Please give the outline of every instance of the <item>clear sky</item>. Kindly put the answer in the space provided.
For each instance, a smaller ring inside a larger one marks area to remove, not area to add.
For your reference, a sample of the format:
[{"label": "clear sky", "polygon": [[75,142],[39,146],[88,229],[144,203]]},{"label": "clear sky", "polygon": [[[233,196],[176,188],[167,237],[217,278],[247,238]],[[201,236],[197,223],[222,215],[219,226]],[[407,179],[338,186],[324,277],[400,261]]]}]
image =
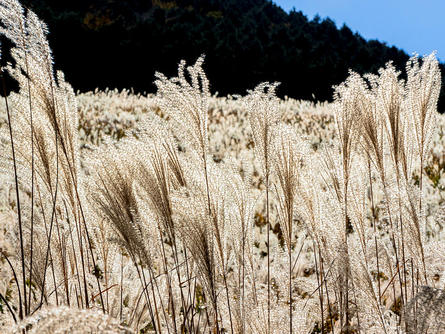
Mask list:
[{"label": "clear sky", "polygon": [[301,11],[311,19],[317,14],[322,18],[329,17],[340,27],[345,23],[353,32],[357,32],[367,39],[377,39],[391,46],[393,45],[404,50],[410,55],[415,52],[421,55],[428,54],[435,50],[439,59],[445,62],[445,0],[314,0],[272,0],[287,11],[295,7],[297,11]]}]

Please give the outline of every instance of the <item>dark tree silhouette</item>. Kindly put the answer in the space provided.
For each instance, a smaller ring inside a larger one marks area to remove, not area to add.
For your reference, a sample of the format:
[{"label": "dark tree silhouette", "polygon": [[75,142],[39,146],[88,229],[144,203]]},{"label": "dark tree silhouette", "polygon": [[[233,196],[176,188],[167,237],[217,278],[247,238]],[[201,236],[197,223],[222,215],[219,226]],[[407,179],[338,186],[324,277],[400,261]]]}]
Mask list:
[{"label": "dark tree silhouette", "polygon": [[[287,13],[269,0],[130,0],[23,0],[24,5],[29,6],[48,24],[51,32],[49,39],[54,52],[57,67],[63,70],[75,89],[83,91],[97,88],[133,88],[138,92],[154,91],[153,78],[155,70],[173,75],[180,58],[192,62],[201,54],[207,54],[205,67],[212,84],[212,91],[222,94],[243,93],[261,81],[280,81],[279,94],[301,99],[331,100],[332,86],[343,81],[351,69],[360,73],[374,72],[390,60],[402,71],[409,56],[403,51],[375,40],[366,40],[346,26],[338,28],[332,20],[316,18],[309,20],[302,12],[294,11]],[[445,110],[444,99],[442,90],[439,110]]]}]

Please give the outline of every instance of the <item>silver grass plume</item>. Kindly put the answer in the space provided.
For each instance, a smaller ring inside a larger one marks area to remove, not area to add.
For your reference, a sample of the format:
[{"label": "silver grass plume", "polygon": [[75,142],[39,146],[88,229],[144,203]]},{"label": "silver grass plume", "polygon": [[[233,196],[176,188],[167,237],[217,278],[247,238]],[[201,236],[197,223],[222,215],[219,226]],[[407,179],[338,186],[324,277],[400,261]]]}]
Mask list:
[{"label": "silver grass plume", "polygon": [[302,175],[301,171],[304,165],[304,156],[303,145],[293,129],[289,126],[283,125],[277,129],[278,136],[275,145],[274,153],[275,171],[277,181],[275,185],[275,189],[278,205],[278,212],[280,225],[283,231],[284,239],[289,259],[288,285],[289,289],[289,332],[293,333],[292,318],[293,310],[292,287],[292,271],[293,264],[292,259],[292,255],[294,227],[294,216],[296,201],[297,193],[302,186],[300,178]]},{"label": "silver grass plume", "polygon": [[351,316],[349,306],[350,302],[349,291],[349,280],[350,270],[348,258],[348,236],[351,232],[352,228],[348,211],[348,199],[347,194],[349,193],[350,177],[354,155],[355,148],[358,138],[357,125],[360,119],[359,108],[360,101],[357,92],[360,86],[356,82],[361,80],[357,74],[352,73],[345,82],[335,88],[334,97],[334,108],[336,127],[336,132],[338,136],[338,142],[340,154],[341,178],[341,184],[338,185],[337,194],[338,198],[344,201],[340,204],[343,209],[343,223],[344,227],[343,246],[344,257],[341,263],[344,267],[343,288],[345,290],[340,292],[340,317],[341,327],[346,326],[346,331],[350,324],[350,320]]},{"label": "silver grass plume", "polygon": [[278,112],[278,99],[275,93],[278,83],[271,84],[266,82],[259,85],[245,97],[245,102],[248,112],[248,116],[254,141],[255,158],[259,160],[265,182],[266,190],[266,206],[267,260],[267,292],[268,309],[267,316],[267,332],[270,334],[271,312],[270,298],[271,293],[270,272],[270,231],[271,227],[270,223],[269,206],[270,177],[272,172],[273,140],[274,128],[280,119]]},{"label": "silver grass plume", "polygon": [[152,266],[150,253],[146,247],[146,232],[141,223],[141,218],[139,210],[137,196],[134,189],[134,171],[132,167],[132,163],[123,157],[119,157],[119,155],[114,149],[108,149],[108,154],[102,153],[100,159],[96,162],[97,169],[97,173],[95,177],[95,186],[90,188],[94,206],[100,216],[106,219],[110,225],[120,237],[119,242],[129,253],[135,262],[142,261],[145,265]]},{"label": "silver grass plume", "polygon": [[[110,147],[104,149],[97,160],[95,166],[97,171],[93,179],[95,183],[90,190],[93,201],[93,207],[99,217],[106,220],[118,237],[114,241],[126,249],[134,264],[140,280],[153,327],[162,328],[157,305],[155,291],[158,287],[154,271],[156,265],[154,256],[157,245],[155,226],[146,223],[148,216],[146,211],[140,204],[134,185],[135,181],[135,171],[133,161],[134,157],[131,150],[131,141],[124,143],[128,148],[126,156],[121,154],[116,150]],[[169,320],[165,315],[165,310],[162,304],[162,295],[160,301],[161,305],[160,309],[163,313],[167,324]],[[145,274],[145,269],[148,269],[149,277]],[[152,293],[150,298],[149,288]]]},{"label": "silver grass plume", "polygon": [[176,212],[175,217],[182,242],[188,249],[193,258],[197,268],[197,273],[201,283],[205,289],[206,295],[214,312],[217,314],[218,310],[217,293],[217,276],[218,272],[217,259],[217,252],[213,232],[213,226],[211,219],[208,215],[206,197],[200,195],[199,193],[195,194],[188,190],[180,194],[176,194],[173,199],[173,204]]},{"label": "silver grass plume", "polygon": [[278,111],[278,99],[275,94],[276,87],[278,86],[278,83],[271,84],[266,82],[259,85],[245,97],[245,103],[248,111],[248,115],[254,141],[255,158],[259,160],[263,175],[263,177],[267,179],[271,174],[273,166],[272,161],[273,149],[273,142],[274,128],[281,118]]},{"label": "silver grass plume", "polygon": [[[408,105],[412,115],[413,120],[418,152],[420,160],[419,164],[420,170],[419,191],[420,195],[418,196],[419,206],[419,210],[421,218],[421,223],[416,224],[416,229],[417,239],[422,240],[425,232],[425,221],[423,218],[423,205],[422,201],[423,195],[423,172],[427,155],[431,146],[431,142],[435,131],[435,125],[437,112],[437,103],[439,96],[441,84],[441,75],[438,62],[433,52],[430,56],[425,56],[422,60],[422,65],[419,65],[418,57],[413,56],[407,64],[407,93]],[[423,246],[420,248],[422,258],[424,279],[427,280],[427,271],[424,258],[425,256]]]},{"label": "silver grass plume", "polygon": [[407,80],[406,84],[407,88],[408,107],[411,113],[414,125],[415,138],[420,159],[424,162],[428,155],[434,131],[437,115],[437,103],[441,86],[441,77],[438,60],[436,58],[434,53],[422,58],[421,64],[416,55],[411,58],[407,64]]},{"label": "silver grass plume", "polygon": [[[254,227],[253,221],[255,202],[250,192],[251,178],[251,172],[247,166],[247,170],[243,170],[243,177],[237,169],[235,162],[228,161],[226,172],[229,182],[227,185],[228,197],[227,195],[228,215],[228,220],[233,222],[231,225],[231,230],[228,236],[234,256],[235,271],[238,276],[238,281],[234,290],[234,304],[235,328],[236,332],[245,332],[249,316],[252,312],[248,306],[249,304],[258,305],[255,285],[256,279],[253,261],[253,249],[252,251]],[[253,300],[249,303],[245,295],[252,296]],[[251,287],[251,292],[247,290]]]},{"label": "silver grass plume", "polygon": [[283,125],[277,128],[277,134],[274,151],[274,166],[275,176],[277,180],[275,183],[275,191],[278,203],[280,224],[283,230],[284,239],[288,252],[291,252],[293,242],[292,238],[294,219],[294,215],[297,196],[297,193],[302,185],[302,169],[305,163],[305,147],[302,141],[291,127]]},{"label": "silver grass plume", "polygon": [[[193,149],[197,150],[199,156],[204,160],[201,162],[205,164],[205,159],[208,149],[208,129],[207,129],[210,92],[207,78],[202,68],[204,58],[202,55],[193,66],[186,67],[185,61],[181,61],[178,68],[178,77],[169,79],[160,73],[156,73],[156,78],[155,83],[158,89],[159,102],[162,110],[175,122],[178,127],[177,134],[185,139],[185,142],[190,143]],[[190,78],[190,83],[186,78],[187,73]]]},{"label": "silver grass plume", "polygon": [[[54,280],[60,273],[64,282],[66,293],[65,302],[69,303],[68,278],[67,271],[68,262],[67,254],[77,256],[75,249],[68,251],[63,241],[71,227],[65,225],[67,221],[79,223],[80,219],[79,211],[83,213],[82,203],[83,195],[79,179],[79,156],[77,138],[77,109],[73,90],[64,80],[63,73],[54,73],[52,55],[46,37],[48,32],[45,24],[30,10],[25,11],[17,1],[0,1],[0,18],[3,24],[0,32],[15,44],[11,52],[15,65],[9,64],[5,69],[19,82],[20,94],[11,94],[8,98],[12,103],[13,114],[11,118],[12,128],[22,130],[23,136],[14,135],[14,143],[19,152],[14,162],[20,167],[18,181],[22,189],[21,203],[26,211],[24,225],[30,232],[25,241],[31,250],[29,256],[29,275],[28,280],[33,281],[32,275],[35,271],[32,264],[40,262],[39,253],[34,247],[34,238],[38,239],[37,233],[42,230],[42,221],[46,230],[47,249],[45,262],[51,266]],[[31,305],[31,292],[28,297],[24,294],[25,307],[28,298],[28,306],[24,313],[29,313]],[[40,307],[45,293],[45,284],[43,284],[41,293],[42,301],[33,307]],[[88,244],[91,240],[88,235],[87,224],[83,218]],[[52,255],[51,244],[55,246],[57,255]],[[45,282],[46,264],[42,274]],[[93,263],[94,255],[89,244]],[[10,161],[9,156],[1,163]],[[58,257],[57,262],[53,262],[53,257]],[[62,266],[54,270],[55,264]],[[42,210],[36,209],[38,204]]]},{"label": "silver grass plume", "polygon": [[45,308],[40,310],[33,315],[25,319],[20,323],[5,331],[8,334],[17,334],[25,332],[31,334],[45,334],[66,333],[81,334],[85,333],[123,334],[129,334],[133,333],[130,329],[120,324],[119,320],[103,314],[101,311],[93,309],[89,310],[84,310],[63,306],[55,308]]}]

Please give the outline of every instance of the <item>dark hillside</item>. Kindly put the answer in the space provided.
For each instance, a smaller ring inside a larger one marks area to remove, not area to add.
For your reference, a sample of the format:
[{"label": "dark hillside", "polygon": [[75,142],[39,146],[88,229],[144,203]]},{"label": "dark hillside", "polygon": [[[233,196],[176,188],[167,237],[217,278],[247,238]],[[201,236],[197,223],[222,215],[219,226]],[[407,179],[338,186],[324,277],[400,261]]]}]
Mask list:
[{"label": "dark hillside", "polygon": [[289,14],[268,0],[178,0],[174,1],[156,0],[88,0],[23,0],[24,4],[30,7],[49,25],[51,45],[53,49],[57,67],[61,68],[76,89],[85,90],[108,87],[115,88],[133,87],[137,91],[153,91],[153,75],[156,70],[173,75],[179,60],[193,61],[202,53],[208,54],[205,66],[212,85],[212,90],[221,94],[234,93],[243,93],[261,81],[282,81],[279,94],[304,99],[329,100],[332,95],[331,86],[345,80],[349,68],[362,73],[375,71],[391,59],[402,70],[408,57],[405,52],[375,40],[367,41],[346,26],[339,28],[329,19],[308,20],[303,13],[294,11]]}]

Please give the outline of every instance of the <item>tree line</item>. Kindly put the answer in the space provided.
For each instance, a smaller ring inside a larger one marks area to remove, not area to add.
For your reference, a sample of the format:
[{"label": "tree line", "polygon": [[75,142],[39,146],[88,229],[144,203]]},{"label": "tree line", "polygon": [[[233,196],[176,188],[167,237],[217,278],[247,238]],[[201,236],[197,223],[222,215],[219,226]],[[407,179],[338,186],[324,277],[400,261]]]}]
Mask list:
[{"label": "tree line", "polygon": [[[359,73],[375,72],[391,59],[399,70],[403,70],[409,56],[402,50],[376,40],[366,40],[345,25],[338,27],[331,19],[316,17],[310,20],[300,11],[286,12],[269,0],[126,0],[22,0],[23,4],[37,13],[48,24],[50,32],[49,40],[54,53],[56,67],[64,71],[67,79],[76,90],[84,91],[99,88],[132,88],[138,92],[152,92],[155,88],[152,84],[155,71],[173,75],[181,58],[193,63],[201,54],[207,54],[205,68],[212,85],[212,91],[221,94],[242,94],[262,81],[277,81],[282,83],[277,93],[299,99],[320,100],[331,100],[333,91],[331,87],[345,80],[350,69]],[[442,90],[439,109],[445,110],[444,88]],[[441,64],[442,73],[445,67]]]}]

